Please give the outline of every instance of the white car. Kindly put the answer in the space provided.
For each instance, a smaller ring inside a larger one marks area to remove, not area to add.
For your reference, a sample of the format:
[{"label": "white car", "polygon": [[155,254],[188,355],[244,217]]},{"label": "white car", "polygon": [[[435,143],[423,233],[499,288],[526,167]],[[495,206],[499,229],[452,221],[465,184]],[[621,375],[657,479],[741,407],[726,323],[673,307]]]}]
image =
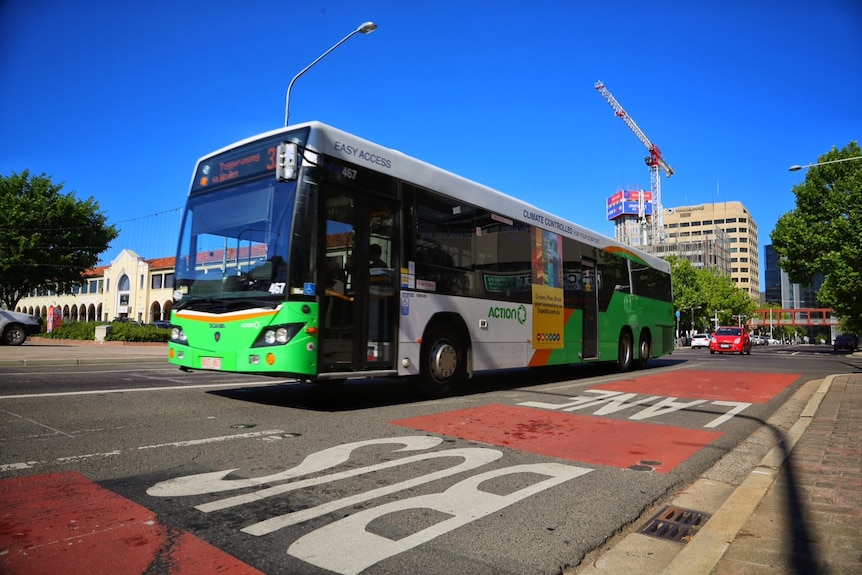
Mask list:
[{"label": "white car", "polygon": [[21,345],[29,335],[38,335],[41,331],[42,323],[40,317],[23,313],[6,310],[0,310],[0,344],[15,345]]},{"label": "white car", "polygon": [[691,340],[691,348],[709,348],[710,342],[710,336],[707,334],[693,334]]}]

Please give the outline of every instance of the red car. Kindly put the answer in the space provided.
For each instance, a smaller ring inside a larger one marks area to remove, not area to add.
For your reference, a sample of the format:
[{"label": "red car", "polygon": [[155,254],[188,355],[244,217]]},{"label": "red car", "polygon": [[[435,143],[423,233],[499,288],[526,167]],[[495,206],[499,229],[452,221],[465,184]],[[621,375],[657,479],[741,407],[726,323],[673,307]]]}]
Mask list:
[{"label": "red car", "polygon": [[731,353],[750,354],[752,344],[750,336],[747,330],[742,327],[719,327],[712,336],[709,347],[711,355],[717,352],[722,353]]}]

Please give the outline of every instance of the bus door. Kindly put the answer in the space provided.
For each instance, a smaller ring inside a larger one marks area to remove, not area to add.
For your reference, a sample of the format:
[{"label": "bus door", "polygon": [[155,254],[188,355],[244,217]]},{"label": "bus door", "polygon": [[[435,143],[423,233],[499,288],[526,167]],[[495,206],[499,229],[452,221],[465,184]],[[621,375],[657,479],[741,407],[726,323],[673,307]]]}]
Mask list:
[{"label": "bus door", "polygon": [[582,332],[583,336],[582,349],[582,359],[594,359],[598,357],[598,285],[596,273],[596,261],[591,259],[581,258],[581,267],[584,296],[583,319]]},{"label": "bus door", "polygon": [[397,265],[396,201],[326,182],[322,186],[322,216],[326,233],[321,235],[324,243],[319,250],[323,261],[318,263],[322,278],[320,329],[319,371],[323,373],[393,369],[397,326],[397,283],[400,279],[400,269]]}]

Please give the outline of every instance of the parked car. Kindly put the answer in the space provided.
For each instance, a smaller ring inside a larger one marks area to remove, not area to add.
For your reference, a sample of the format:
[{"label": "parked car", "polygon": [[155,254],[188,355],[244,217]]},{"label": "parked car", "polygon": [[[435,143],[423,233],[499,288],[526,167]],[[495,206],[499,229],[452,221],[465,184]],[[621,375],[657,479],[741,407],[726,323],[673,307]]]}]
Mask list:
[{"label": "parked car", "polygon": [[706,334],[697,333],[692,335],[691,342],[691,348],[709,348],[710,342],[710,335]]},{"label": "parked car", "polygon": [[717,352],[722,353],[731,353],[750,354],[752,344],[750,336],[747,330],[742,327],[728,326],[724,326],[716,329],[711,340],[709,348],[712,355]]},{"label": "parked car", "polygon": [[0,310],[0,344],[13,345],[22,345],[29,335],[36,335],[40,333],[42,329],[42,321],[41,317],[7,310]]},{"label": "parked car", "polygon": [[752,345],[758,346],[765,345],[767,344],[767,340],[764,336],[758,335],[753,335],[752,337],[751,335]]},{"label": "parked car", "polygon": [[843,334],[837,336],[833,343],[833,351],[848,351],[852,352],[855,351],[858,345],[858,338],[853,335]]},{"label": "parked car", "polygon": [[156,320],[152,324],[148,324],[155,327],[160,328],[169,328],[171,324],[167,321]]}]

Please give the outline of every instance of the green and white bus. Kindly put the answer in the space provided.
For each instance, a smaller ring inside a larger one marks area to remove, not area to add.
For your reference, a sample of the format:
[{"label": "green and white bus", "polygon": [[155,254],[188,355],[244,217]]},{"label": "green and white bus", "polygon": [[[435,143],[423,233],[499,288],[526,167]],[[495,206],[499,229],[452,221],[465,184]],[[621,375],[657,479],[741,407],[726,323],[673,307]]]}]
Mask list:
[{"label": "green and white bus", "polygon": [[360,377],[416,377],[429,395],[442,395],[481,370],[615,361],[622,370],[644,366],[648,359],[672,352],[674,317],[669,263],[603,236],[525,202],[322,123],[312,122],[281,128],[228,146],[199,160],[194,172],[178,244],[169,361],[183,368],[266,374],[324,383]]}]

